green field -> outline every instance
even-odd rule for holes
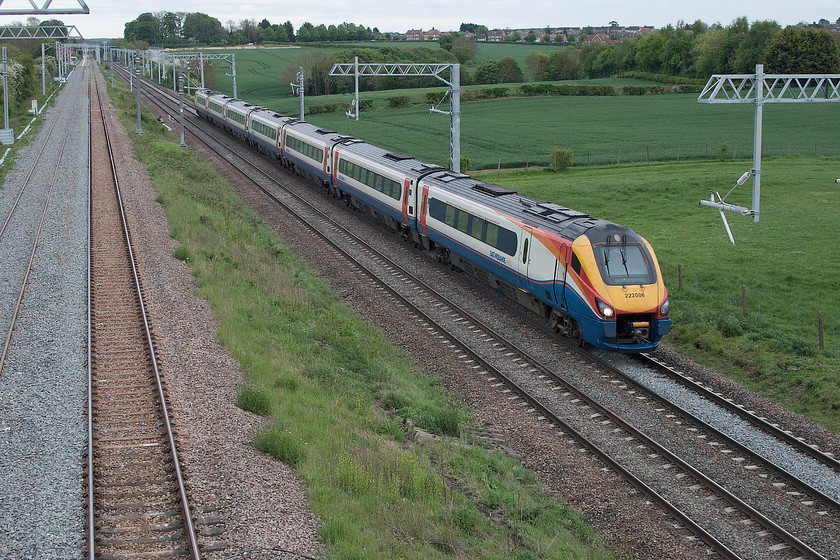
[[[471,160],[473,169],[516,167],[547,164],[549,151],[555,146],[572,149],[576,165],[608,165],[617,163],[719,158],[722,152],[726,158],[752,158],[754,110],[750,106],[698,104],[694,95],[680,95],[594,97],[555,97],[506,99],[462,104],[461,154]],[[363,113],[358,123],[339,113],[314,115],[308,119],[313,122],[434,163],[448,164],[449,120],[445,115],[433,114],[421,107]],[[836,132],[837,108],[834,104],[789,105],[766,106],[764,112],[764,155],[831,155],[840,153],[840,135]]]

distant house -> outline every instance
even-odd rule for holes
[[[500,30],[493,30],[488,32],[487,37],[487,42],[504,42],[505,37],[505,33]]]
[[[586,44],[599,43],[607,44],[611,45],[615,43],[615,41],[609,38],[606,34],[602,33],[598,33],[593,35],[586,35]]]
[[[405,41],[420,41],[424,40],[424,32],[421,30],[423,29],[417,30],[412,29],[407,31],[404,37]]]
[[[436,41],[440,39],[441,33],[438,29],[432,28],[424,34],[424,40],[431,41]]]

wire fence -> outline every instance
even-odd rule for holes
[[[660,262],[663,276],[673,302],[672,313],[686,322],[716,329],[725,338],[744,336],[749,340],[768,343],[772,348],[793,353],[798,356],[823,356],[837,358],[840,354],[840,339],[838,335],[840,316],[832,306],[821,303],[825,298],[809,297],[807,301],[802,301],[764,285],[756,285],[756,280],[745,280],[733,275],[725,276],[676,264]]]

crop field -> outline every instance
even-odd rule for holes
[[[577,97],[555,97],[504,99],[462,104],[461,137],[461,154],[471,160],[471,169],[546,165],[550,151],[554,146],[572,149],[575,165],[605,165],[635,162],[746,158],[752,157],[754,111],[751,106],[698,104],[695,95],[676,94],[651,96]],[[307,119],[313,122],[434,163],[448,164],[449,119],[419,106],[388,111],[363,112],[359,121],[350,120],[342,113],[314,115]],[[828,155],[840,153],[840,135],[836,133],[837,107],[834,103],[806,105],[766,106],[764,112],[764,155]]]

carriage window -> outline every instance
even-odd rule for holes
[[[477,239],[482,239],[482,234],[485,221],[481,218],[474,216],[473,215],[469,231],[469,235]]]
[[[468,233],[469,221],[471,216],[465,212],[459,212],[458,224],[457,226],[460,231],[464,233]]]

